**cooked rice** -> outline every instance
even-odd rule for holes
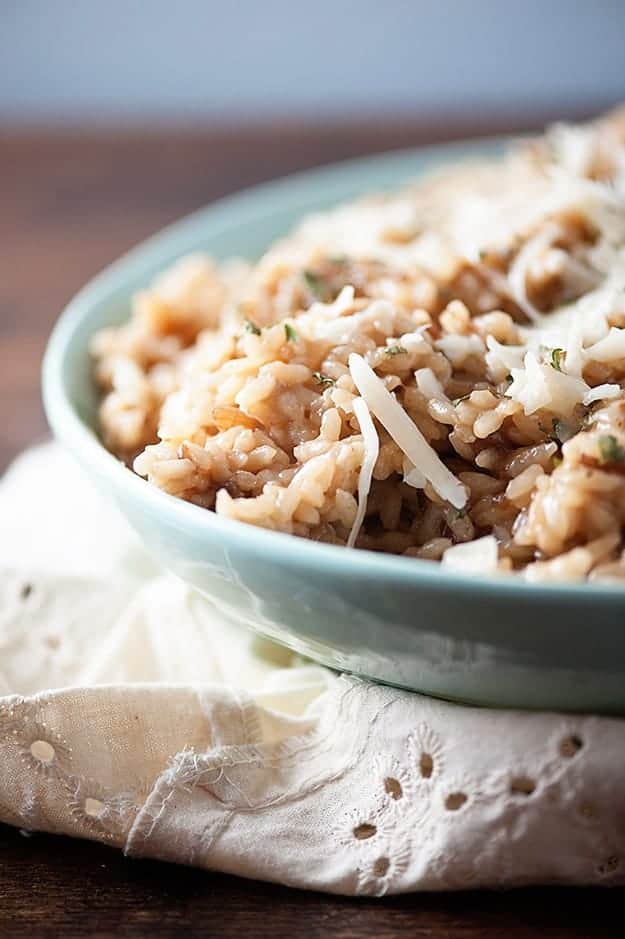
[[[101,395],[100,426],[105,445],[150,482],[169,493],[236,520],[321,541],[435,560],[466,570],[519,571],[531,581],[565,578],[624,579],[625,563],[625,109],[585,126],[552,128],[543,139],[513,149],[503,161],[458,166],[391,195],[371,197],[307,219],[254,264],[235,262],[218,266],[204,256],[184,258],[135,298],[129,323],[96,334],[92,348]]]

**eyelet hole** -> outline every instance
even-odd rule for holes
[[[84,802],[84,810],[86,815],[94,819],[99,819],[105,810],[105,805],[101,800],[91,797],[87,797]]]
[[[30,752],[33,758],[39,762],[45,764],[51,764],[55,758],[56,754],[54,747],[48,742],[44,740],[35,740],[30,747]]]
[[[422,752],[419,761],[419,770],[422,777],[427,779],[431,777],[434,769],[434,762],[430,753]]]
[[[583,739],[577,734],[572,734],[560,740],[559,751],[561,756],[567,759],[573,758],[582,748],[584,744]]]
[[[26,582],[21,586],[20,593],[20,600],[25,601],[29,598],[33,591],[33,586],[30,582]]]
[[[358,840],[366,840],[374,836],[377,832],[377,827],[370,823],[362,823],[353,828],[353,835]]]
[[[396,801],[402,798],[403,794],[403,790],[400,781],[393,777],[386,777],[384,781],[384,788],[386,793],[391,796],[392,799]]]
[[[390,862],[389,858],[385,857],[380,857],[374,862],[373,867],[373,872],[376,877],[384,877],[388,872],[390,866]]]
[[[510,783],[510,793],[513,795],[519,795],[527,797],[533,794],[536,788],[536,784],[534,780],[526,776],[519,776],[512,779]]]
[[[463,792],[458,791],[449,794],[445,800],[445,808],[449,811],[457,811],[466,803],[468,799],[467,795]]]

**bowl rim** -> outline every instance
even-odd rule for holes
[[[197,537],[215,535],[250,550],[273,551],[276,561],[292,565],[296,557],[300,566],[332,567],[334,574],[351,579],[365,578],[411,586],[465,591],[480,596],[549,602],[568,600],[608,603],[625,599],[624,587],[610,583],[568,582],[529,582],[514,574],[463,574],[428,560],[322,543],[227,518],[159,490],[137,475],[109,452],[69,399],[64,380],[65,365],[81,325],[93,307],[112,294],[119,292],[136,267],[150,267],[156,253],[196,226],[205,224],[213,230],[228,226],[230,216],[242,211],[257,222],[271,215],[276,202],[286,205],[291,201],[318,193],[319,186],[348,177],[354,170],[360,173],[415,160],[415,177],[429,161],[434,168],[437,161],[492,150],[515,138],[498,136],[472,138],[454,142],[396,150],[332,163],[246,188],[209,204],[164,227],[126,252],[87,282],[70,300],[55,323],[44,354],[42,368],[42,395],[46,416],[55,436],[88,472],[107,479],[112,490],[121,490],[146,512],[161,514],[172,526],[188,528]]]

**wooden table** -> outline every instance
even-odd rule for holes
[[[90,133],[4,132],[0,137],[0,469],[25,445],[45,435],[46,427],[39,400],[38,373],[45,339],[61,307],[84,281],[133,244],[179,216],[233,190],[298,169],[367,152],[478,133],[522,129],[467,121],[450,126],[391,123],[363,126],[223,128],[199,130],[104,130]],[[430,937],[434,939],[518,939],[541,936],[587,939],[622,936],[625,891],[543,889],[490,894],[420,895],[376,901],[344,900],[143,861],[127,860],[108,848],[44,835],[27,837],[0,825],[0,936],[148,936],[291,937]]]

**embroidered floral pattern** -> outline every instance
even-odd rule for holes
[[[444,749],[438,734],[424,722],[420,722],[415,731],[410,734],[406,742],[407,746],[407,758],[411,768],[413,777],[423,785],[428,786],[434,785],[444,772]]]
[[[371,852],[371,856],[363,860],[362,866],[357,870],[357,893],[361,895],[382,896],[386,894],[393,888],[397,889],[409,866],[411,854],[411,846],[409,841],[405,841],[399,849],[390,840],[382,839],[376,843],[376,850]]]
[[[94,837],[108,840],[112,839],[117,840],[128,828],[131,820],[137,812],[134,800],[131,796],[107,792],[97,781],[70,776],[63,781],[67,794],[67,803],[71,816],[79,827]]]

